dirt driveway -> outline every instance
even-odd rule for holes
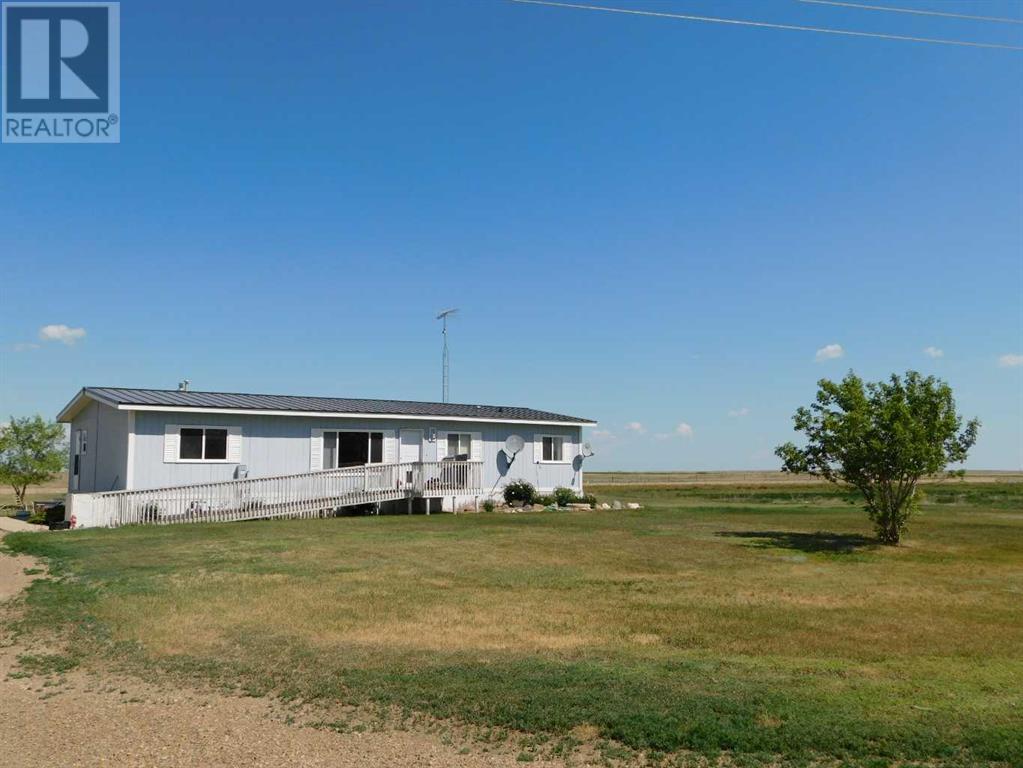
[[[76,671],[57,676],[20,677],[16,658],[29,650],[14,644],[4,624],[16,609],[9,601],[35,577],[25,574],[25,569],[39,566],[29,558],[0,553],[0,706],[0,763],[6,768],[94,766],[231,767],[241,766],[365,768],[517,766],[517,748],[485,753],[479,744],[447,744],[441,734],[394,730],[342,733],[286,723],[286,712],[266,699],[241,698],[181,689],[150,686],[132,678],[115,678]],[[538,760],[532,766],[564,765]]]

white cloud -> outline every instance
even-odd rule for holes
[[[73,328],[63,324],[52,324],[41,327],[39,331],[39,338],[44,341],[58,341],[67,345],[72,345],[86,336],[86,332],[84,328]]]
[[[1019,354],[1003,354],[998,359],[998,363],[999,367],[1018,367],[1023,366],[1023,355]]]
[[[640,434],[647,432],[645,426],[641,423],[637,421],[633,421],[626,424],[624,429]]]
[[[692,427],[688,423],[682,422],[677,425],[675,429],[675,433],[680,436],[687,438],[693,437],[694,431]]]
[[[33,343],[16,343],[13,348],[15,352],[29,351],[31,350],[38,349],[40,345]]]
[[[836,344],[829,344],[817,350],[815,356],[815,361],[820,362],[827,360],[840,358],[844,356],[845,352],[843,348],[840,344],[834,343]]]
[[[944,352],[942,349],[932,346],[927,346],[923,351],[926,356],[933,358],[940,358],[944,356]]]
[[[740,408],[731,410],[728,411],[728,416],[735,418],[743,417],[747,416],[750,412],[749,408],[744,406]]]

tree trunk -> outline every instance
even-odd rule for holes
[[[900,543],[900,534],[897,529],[888,528],[881,534],[880,539],[883,544],[893,546],[898,546]]]
[[[888,545],[897,546],[900,542],[901,533],[898,521],[898,515],[890,512],[886,517],[883,523],[879,528],[879,537],[882,543]]]

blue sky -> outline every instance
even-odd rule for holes
[[[462,308],[452,325],[452,401],[529,405],[599,419],[590,469],[729,469],[777,467],[771,449],[792,436],[790,414],[813,397],[816,379],[855,371],[871,379],[911,368],[943,377],[954,386],[963,412],[985,422],[969,467],[1023,468],[1023,146],[1022,53],[736,27],[514,4],[497,0],[170,3],[122,2],[122,144],[108,146],[2,145],[0,154],[0,413],[53,415],[83,385],[170,387],[186,376],[196,389],[434,400],[440,397],[440,308]],[[789,0],[620,0],[606,5],[922,36],[1023,44],[1021,26],[810,5]],[[1022,17],[1019,2],[901,2],[890,5]]]

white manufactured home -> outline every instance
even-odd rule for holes
[[[523,478],[545,493],[562,486],[583,493],[582,429],[595,421],[521,407],[383,400],[91,387],[86,387],[59,413],[58,420],[70,424],[68,519],[77,527],[325,515],[355,505],[400,505],[401,510],[457,509],[500,494],[505,483]],[[523,437],[520,451],[508,448],[508,437]]]

